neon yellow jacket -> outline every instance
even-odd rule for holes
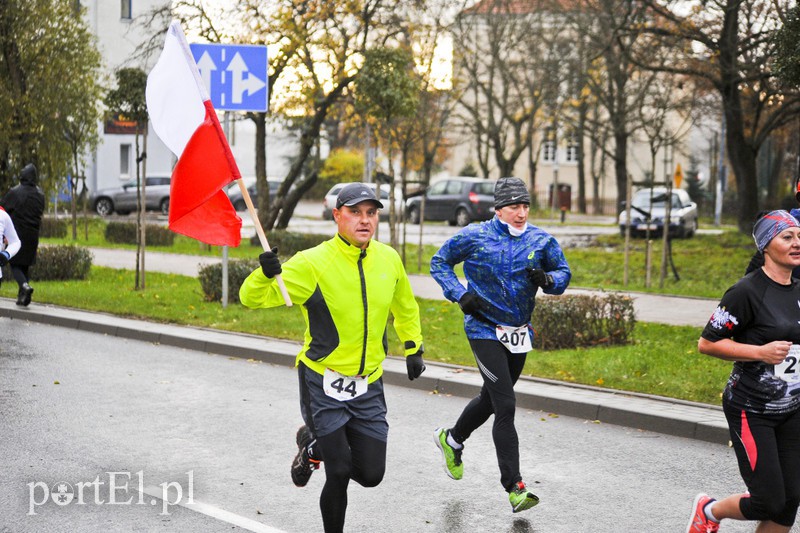
[[[395,249],[373,240],[363,252],[338,235],[315,247],[298,253],[282,265],[282,276],[293,304],[302,304],[301,309],[307,325],[303,347],[296,359],[322,375],[326,367],[347,376],[368,375],[370,384],[382,375],[382,363],[388,351],[387,323],[390,310],[394,318],[393,326],[403,344],[406,356],[416,353],[422,345],[419,309],[400,258]],[[275,279],[267,278],[259,268],[251,273],[241,286],[239,294],[242,304],[251,308],[268,308],[285,304]]]

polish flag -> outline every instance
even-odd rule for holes
[[[242,222],[222,188],[241,176],[210,99],[179,23],[175,20],[169,27],[162,53],[148,77],[146,89],[146,101],[151,123],[156,134],[179,159],[172,173],[169,217],[169,229],[212,245],[239,246]]]

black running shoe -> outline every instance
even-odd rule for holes
[[[291,475],[293,483],[299,487],[304,487],[308,482],[314,470],[318,469],[320,461],[313,458],[313,446],[316,442],[311,432],[308,427],[304,425],[299,428],[296,435],[296,441],[298,448],[298,452],[292,463],[291,470]]]

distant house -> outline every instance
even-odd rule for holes
[[[559,193],[555,202],[567,203],[567,209],[576,209],[579,186],[579,167],[583,165],[586,178],[584,197],[590,213],[596,197],[600,211],[610,213],[615,211],[618,202],[613,159],[596,151],[592,162],[590,132],[578,129],[574,104],[585,89],[576,73],[587,68],[580,59],[578,31],[565,14],[580,4],[574,0],[481,0],[459,14],[454,36],[453,80],[462,100],[449,129],[453,146],[444,165],[447,175],[458,175],[467,164],[479,169],[481,162],[488,167],[490,179],[514,174],[531,184],[535,175],[534,192],[543,208],[553,203],[552,190],[555,185]],[[652,169],[652,158],[645,135],[638,133],[628,139],[627,171],[635,181],[646,180]],[[687,133],[667,151],[660,148],[656,155],[655,179],[660,181],[671,176],[676,163],[689,167],[688,128]],[[495,143],[507,142],[506,156],[516,151],[518,158],[512,168],[503,169],[491,149]],[[667,118],[667,128],[677,131],[684,118],[673,112]],[[595,187],[590,176],[593,168],[598,179]],[[473,123],[476,116],[482,116],[483,123],[477,126]],[[584,156],[581,162],[579,146],[583,140]],[[600,105],[599,123],[604,122],[603,111]],[[606,138],[606,146],[613,146],[613,139]]]

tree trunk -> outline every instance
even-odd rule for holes
[[[628,136],[626,132],[614,132],[615,143],[614,154],[614,161],[615,175],[617,187],[617,198],[625,198],[626,194],[627,178],[627,166],[626,162],[627,152],[627,144]],[[618,215],[621,210],[621,202],[617,201],[616,214]]]
[[[256,150],[255,155],[256,188],[257,196],[257,210],[259,221],[263,227],[265,226],[270,204],[269,190],[267,170],[266,125],[266,113],[250,113],[250,117],[255,124],[256,130],[255,146]]]
[[[736,180],[738,211],[738,226],[740,231],[744,233],[750,233],[758,211],[758,192],[756,172],[756,154],[754,149],[745,139],[743,122],[741,118],[741,112],[737,113],[735,107],[726,104],[725,108],[726,124],[726,141],[728,158]]]
[[[263,224],[265,229],[269,230],[274,227],[285,228],[297,203],[304,192],[310,189],[317,182],[317,168],[306,179],[297,184],[294,194],[288,194],[290,188],[301,175],[305,165],[316,143],[330,107],[338,100],[344,90],[351,82],[352,78],[345,79],[322,100],[318,102],[313,116],[301,133],[299,150],[297,158],[293,161],[288,174],[279,189],[274,200],[271,204]],[[289,211],[288,217],[281,211],[285,210]]]
[[[738,29],[739,7],[732,9],[726,9],[720,37],[719,52],[719,63],[721,83],[718,88],[722,96],[726,125],[726,143],[728,157],[736,180],[739,212],[738,227],[744,233],[750,233],[758,208],[758,196],[756,158],[757,148],[752,138],[749,143],[745,131],[745,126],[739,86],[740,76],[737,59],[738,47]]]
[[[578,108],[578,130],[576,134],[577,139],[576,152],[578,174],[577,178],[578,192],[577,196],[578,206],[578,211],[583,214],[587,213],[586,194],[586,172],[584,162],[584,153],[587,106],[583,100]]]
[[[274,226],[275,229],[285,229],[292,217],[294,209],[299,201],[306,192],[311,189],[317,180],[318,175],[315,171],[310,176],[298,183],[293,191],[286,198],[282,198],[282,206],[280,210],[279,216]],[[281,203],[280,192],[279,193],[275,203]]]

